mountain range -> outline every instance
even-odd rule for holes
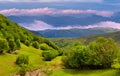
[[[89,35],[98,34],[102,34],[111,32],[115,32],[119,30],[120,24],[120,12],[117,12],[112,15],[113,16],[108,17],[92,14],[85,13],[83,14],[74,14],[58,15],[47,15],[31,16],[7,16],[8,18],[17,23],[21,25],[21,26],[30,30],[37,34],[42,35],[49,38],[53,38],[56,37],[54,38],[65,37],[70,37],[72,38],[85,36]],[[95,29],[98,28],[100,29]],[[107,31],[106,29],[107,27]],[[112,28],[114,29],[111,29]]]
[[[116,12],[115,14],[110,17],[104,17],[99,15],[91,14],[79,14],[71,15],[73,14],[67,15],[47,15],[33,16],[9,16],[7,17],[13,21],[17,22],[18,23],[22,23],[20,24],[25,23],[29,23],[29,24],[34,22],[35,20],[42,21],[46,23],[55,27],[69,26],[67,25],[74,26],[80,25],[82,26],[91,25],[101,22],[110,21],[120,23],[120,12]]]
[[[52,30],[38,31],[31,31],[38,35],[41,35],[48,38],[74,38],[86,36],[92,35],[99,34],[109,33],[119,31],[118,29],[108,28],[93,28],[89,29],[77,29],[63,30]]]

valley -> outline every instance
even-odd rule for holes
[[[120,0],[62,0],[6,0],[0,0],[0,76],[120,76],[120,8],[119,10],[120,4]]]

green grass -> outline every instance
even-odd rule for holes
[[[120,76],[120,73],[119,74],[117,70],[114,70],[114,69],[106,69],[105,70],[103,69],[103,70],[73,70],[73,69],[61,69],[61,68],[58,68],[58,66],[62,66],[59,63],[61,63],[62,56],[59,56],[54,59],[52,61],[50,61],[51,66],[53,66],[56,65],[56,67],[54,67],[54,69],[52,70],[52,74],[50,76]],[[58,64],[58,65],[57,65]]]
[[[16,58],[17,58],[19,54],[25,54],[29,56],[30,64],[31,65],[33,66],[33,69],[39,68],[40,66],[44,65],[44,63],[41,58],[41,50],[36,49],[32,47],[28,47],[22,44],[22,48],[21,49],[17,55],[13,54],[10,54],[0,55],[0,76],[13,76],[13,74],[17,73],[19,69],[19,67],[15,64]]]
[[[22,44],[22,48],[21,49],[17,55],[15,54],[10,54],[0,55],[0,76],[12,76],[19,71],[20,68],[15,64],[16,58],[17,58],[19,54],[25,54],[29,56],[30,64],[33,67],[32,70],[36,69],[40,67],[44,68],[48,68],[52,69],[52,74],[51,72],[50,76],[120,76],[120,74],[118,74],[116,70],[109,69],[105,70],[80,70],[66,69],[62,69],[63,66],[61,65],[62,61],[61,62],[62,56],[59,56],[54,59],[51,61],[42,61],[41,52],[43,51],[34,48],[30,46],[31,47],[28,47]]]
[[[52,76],[120,76],[120,74],[118,74],[116,70],[79,70],[81,71],[70,69],[56,69],[55,71],[54,69],[51,75]]]

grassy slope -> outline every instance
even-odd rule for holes
[[[117,70],[111,69],[97,70],[77,70],[69,69],[65,69],[57,68],[57,67],[51,72],[53,73],[49,76],[120,76],[120,73],[117,72]],[[58,57],[57,57],[51,61],[52,65],[53,63],[54,65],[59,63],[60,62],[62,57],[60,56]],[[59,64],[59,66],[60,66],[60,65]]]
[[[20,54],[14,55],[16,54],[12,54],[0,55],[0,76],[13,76],[14,73],[18,72],[19,68],[19,67],[15,65],[15,61],[18,55],[21,54],[27,54],[29,56],[30,60],[30,66],[31,64],[34,68],[32,69],[38,68],[39,68],[39,67],[43,62],[41,58],[41,51],[32,47],[26,47],[26,46],[22,44],[22,47],[19,53]]]
[[[117,74],[115,70],[109,70],[111,69],[107,70],[83,70],[81,71],[69,69],[61,69],[62,65],[61,67],[61,62],[62,56],[59,56],[54,59],[51,61],[46,62],[42,61],[41,56],[41,52],[43,51],[34,48],[32,47],[28,47],[22,44],[22,47],[18,55],[12,54],[0,55],[0,76],[13,76],[15,72],[16,73],[17,73],[19,69],[19,67],[14,64],[16,63],[14,63],[16,59],[16,57],[20,54],[25,54],[29,55],[30,61],[30,66],[31,64],[34,68],[32,69],[35,69],[41,67],[48,67],[52,69],[52,72],[50,76],[119,76],[119,74]]]
[[[79,71],[67,69],[56,69],[58,70],[54,70],[52,75],[50,76],[119,76],[120,74],[115,73],[118,71],[114,70],[85,70]]]
[[[50,62],[51,64],[53,64],[53,65],[57,65],[57,66],[54,68],[54,70],[52,71],[52,74],[50,76],[120,76],[120,73],[119,73],[115,70],[114,69],[105,69],[105,70],[73,70],[73,69],[61,69],[61,68],[58,68],[58,66],[61,66],[61,65],[59,65],[59,63],[61,61],[61,59],[63,57],[59,56],[59,57],[57,57]],[[57,65],[58,64],[58,65]]]

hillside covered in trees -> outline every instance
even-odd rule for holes
[[[0,53],[8,52],[10,53],[16,50],[20,49],[21,45],[20,47],[20,43],[22,43],[28,46],[32,46],[38,49],[40,48],[39,45],[39,44],[44,43],[45,43],[49,46],[55,49],[58,49],[58,47],[53,44],[55,43],[53,43],[47,39],[43,37],[35,35],[29,31],[25,29],[22,27],[18,26],[18,24],[11,21],[4,16],[0,14]]]
[[[19,26],[18,24],[13,22],[6,17],[1,14],[0,15],[0,72],[1,70],[0,75],[7,76],[11,75],[12,76],[17,73],[18,73],[22,76],[24,76],[27,70],[33,70],[39,68],[41,66],[41,63],[43,63],[42,65],[45,65],[47,64],[43,61],[49,61],[56,57],[56,56],[61,55],[61,52],[58,46],[56,46],[53,42],[48,39],[41,36],[38,36],[34,34],[28,30],[24,28]],[[7,63],[8,61],[9,63],[9,64]]]

